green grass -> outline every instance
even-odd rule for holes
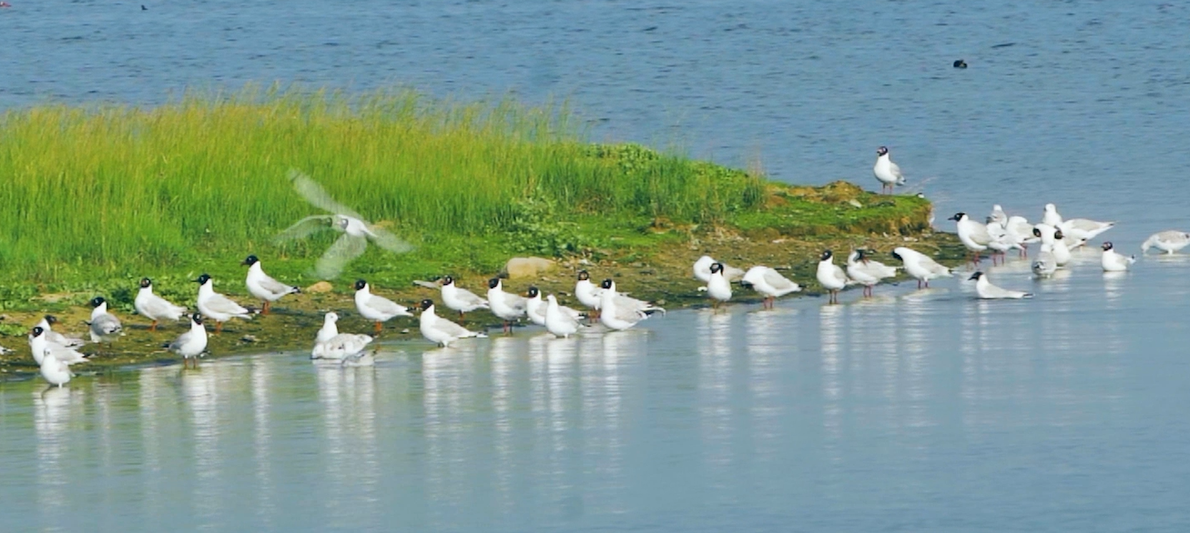
[[[231,292],[242,285],[238,261],[251,252],[259,255],[273,274],[299,280],[335,236],[331,233],[279,248],[270,238],[303,216],[322,213],[293,192],[285,176],[290,168],[302,170],[323,185],[336,199],[418,245],[418,251],[399,257],[372,249],[342,277],[368,276],[380,283],[407,284],[410,279],[457,271],[494,272],[515,252],[554,256],[653,244],[684,237],[679,233],[654,231],[658,221],[688,230],[733,224],[743,230],[803,234],[885,227],[902,214],[919,220],[925,201],[898,197],[877,208],[858,209],[829,198],[800,199],[754,174],[630,144],[589,144],[577,120],[563,105],[529,107],[508,99],[476,103],[436,102],[410,91],[380,91],[362,95],[270,89],[250,89],[232,94],[189,96],[159,107],[45,105],[6,111],[0,121],[0,308],[22,307],[43,291],[122,291],[144,275],[170,280],[164,290],[193,294],[185,279],[209,270]],[[768,205],[774,194],[787,197],[779,206]],[[118,302],[132,298],[130,292],[115,295]]]

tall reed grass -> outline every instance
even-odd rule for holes
[[[295,167],[319,181],[334,197],[374,221],[388,221],[398,234],[479,235],[508,231],[518,222],[524,202],[545,201],[557,206],[556,216],[597,213],[661,216],[677,220],[712,221],[762,202],[763,179],[746,173],[630,145],[592,145],[565,105],[527,106],[508,99],[484,103],[437,102],[410,91],[386,90],[361,95],[257,88],[231,94],[191,95],[159,107],[45,105],[8,111],[0,117],[0,268],[11,277],[52,280],[60,273],[83,271],[118,273],[182,264],[204,254],[267,250],[272,235],[304,216],[320,213],[290,189],[285,173]],[[318,255],[320,247],[296,250],[298,256]]]

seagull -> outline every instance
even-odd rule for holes
[[[526,314],[526,299],[518,294],[503,292],[501,279],[497,277],[489,280],[487,298],[492,313],[503,320],[503,331],[507,333],[511,332],[511,322],[515,321]]]
[[[1040,224],[1034,227],[1034,234],[1041,239],[1043,247],[1047,245],[1058,267],[1065,266],[1072,258],[1070,250],[1065,241],[1065,236],[1062,231],[1054,228],[1045,224]]]
[[[433,301],[425,298],[421,303],[421,314],[419,320],[419,330],[426,339],[436,343],[443,348],[448,347],[450,343],[463,338],[487,338],[485,334],[469,330],[444,318],[439,317],[435,314]]]
[[[47,349],[40,364],[40,372],[42,376],[51,386],[55,385],[60,388],[71,380],[72,376],[68,366],[65,362],[59,361],[51,351]]]
[[[46,314],[35,326],[41,327],[45,332],[47,342],[68,348],[82,347],[86,342],[82,338],[68,336],[51,330],[51,325],[60,322],[55,316]],[[63,358],[59,357],[60,361]]]
[[[441,293],[443,301],[446,307],[459,312],[461,320],[465,313],[480,309],[485,309],[489,308],[489,302],[469,291],[458,287],[453,277],[447,275],[443,280],[441,287]]]
[[[1007,290],[991,284],[987,276],[983,272],[977,271],[968,279],[976,281],[976,291],[980,299],[1013,299],[1032,298],[1033,294],[1020,291]]]
[[[1000,204],[995,204],[990,215],[987,220],[988,225],[997,224],[1003,228],[1007,229],[1009,218],[1003,210]]]
[[[358,357],[374,339],[371,335],[338,333],[336,323],[338,317],[336,313],[330,312],[324,316],[324,327],[317,333],[315,345],[311,353],[311,360],[325,360],[343,363],[349,358]]]
[[[898,165],[891,161],[888,148],[884,146],[880,146],[877,150],[878,157],[873,169],[875,178],[882,184],[882,194],[886,189],[891,195],[896,185],[904,185],[906,181]]]
[[[1151,235],[1142,245],[1142,253],[1147,253],[1149,249],[1155,247],[1169,254],[1173,254],[1190,244],[1190,233],[1173,230],[1168,230]]]
[[[1052,245],[1047,244],[1043,244],[1036,260],[1032,263],[1031,268],[1034,274],[1039,277],[1050,277],[1055,273],[1058,267],[1057,262],[1052,252]]]
[[[270,303],[276,301],[289,294],[297,294],[301,292],[299,287],[286,285],[277,281],[264,272],[260,260],[254,255],[250,255],[240,264],[249,266],[246,283],[249,293],[263,301],[261,315],[267,315],[270,308]]]
[[[1076,246],[1080,246],[1099,235],[1114,227],[1115,222],[1102,222],[1079,218],[1066,220],[1058,226],[1064,233],[1080,242]]]
[[[825,250],[822,254],[817,269],[817,280],[829,292],[829,304],[838,304],[837,294],[839,290],[843,289],[850,281],[841,267],[833,264],[833,254],[831,250]]]
[[[93,307],[89,323],[90,333],[92,342],[97,342],[104,341],[110,343],[116,339],[121,333],[122,329],[122,325],[119,319],[107,311],[107,301],[101,296],[97,296],[90,302]]]
[[[187,313],[187,308],[176,305],[153,293],[152,282],[147,276],[139,281],[140,288],[134,302],[135,309],[141,315],[153,321],[149,331],[155,331],[160,320],[178,321]]]
[[[1103,252],[1101,258],[1102,269],[1107,272],[1115,272],[1126,271],[1136,260],[1135,256],[1125,256],[1116,252],[1111,242],[1106,242],[1101,245]]]
[[[846,272],[848,277],[864,286],[863,296],[868,297],[872,296],[873,286],[885,278],[896,277],[897,269],[869,259],[863,249],[853,251],[848,255]]]
[[[316,263],[314,273],[322,279],[332,279],[339,276],[346,264],[357,258],[365,252],[369,240],[384,249],[394,253],[410,252],[414,247],[391,233],[365,221],[361,215],[334,200],[320,185],[308,176],[296,170],[290,170],[288,176],[296,191],[313,206],[328,211],[332,215],[316,215],[303,218],[276,236],[275,240],[279,242],[306,237],[316,231],[328,227],[343,233],[324,253]]]
[[[1027,248],[1028,244],[1039,242],[1039,238],[1034,235],[1033,228],[1024,217],[1018,216],[1011,216],[1008,220],[1006,228],[1009,239],[1018,246],[1019,256],[1024,257],[1028,257]]]
[[[397,304],[386,298],[371,294],[369,285],[365,280],[361,279],[355,282],[354,287],[356,291],[354,299],[358,312],[365,318],[375,322],[375,330],[378,335],[382,330],[382,323],[398,316],[413,316],[407,307]]]
[[[555,296],[551,294],[546,297],[547,303],[544,312],[544,320],[547,331],[557,337],[568,338],[569,335],[577,333],[578,329],[584,327],[574,315],[574,310],[559,305]]]
[[[66,347],[50,341],[47,337],[48,331],[39,326],[35,326],[31,331],[28,337],[31,353],[34,359],[39,365],[42,364],[45,353],[52,353],[59,362],[68,365],[88,362],[87,356],[79,352],[72,347]]]
[[[600,321],[605,326],[614,330],[624,330],[630,328],[639,322],[647,318],[652,314],[659,311],[664,314],[665,310],[650,303],[618,294],[615,288],[615,282],[609,278],[604,280],[601,285]]]
[[[770,308],[774,305],[775,299],[790,293],[802,291],[801,287],[783,276],[774,269],[766,266],[754,266],[745,273],[743,281],[751,285],[753,289],[765,296],[762,306]]]
[[[988,233],[986,225],[971,220],[965,213],[959,212],[947,220],[956,220],[957,232],[960,240],[968,250],[972,252],[971,261],[973,264],[978,265],[980,261],[979,253],[987,249],[993,238]]]
[[[995,222],[986,223],[986,229],[992,240],[988,244],[988,248],[993,249],[992,258],[994,267],[997,263],[997,257],[1001,257],[1001,262],[1006,263],[1006,257],[1007,251],[1015,248],[1019,250],[1023,250],[1023,244],[1019,243],[1015,237],[1009,233],[1007,228]]]
[[[601,307],[601,297],[602,289],[591,282],[589,274],[585,269],[578,273],[574,294],[581,304],[597,312],[593,318],[598,318],[598,312]]]
[[[693,266],[693,270],[695,277],[705,283],[709,283],[711,276],[711,265],[717,262],[709,256],[704,255],[695,262]],[[723,273],[725,278],[730,282],[739,281],[744,276],[745,271],[739,268],[733,267],[720,263],[723,267]]]
[[[720,303],[729,301],[732,295],[730,283],[724,274],[724,267],[721,263],[715,262],[710,267],[711,274],[707,287],[707,293],[712,299],[712,305],[716,310]]]
[[[1055,228],[1059,227],[1062,223],[1063,220],[1060,214],[1057,212],[1055,204],[1051,203],[1047,203],[1044,207],[1043,216],[1041,223]]]
[[[221,294],[214,291],[212,278],[204,272],[194,281],[200,284],[197,299],[197,306],[199,313],[205,317],[214,319],[216,323],[215,334],[221,333],[222,323],[232,318],[251,319],[252,315],[249,310]]]
[[[540,290],[536,287],[532,286],[528,288],[526,304],[527,315],[532,322],[538,325],[546,326],[546,318],[547,302],[541,298]],[[559,311],[563,313],[575,321],[581,320],[584,316],[581,312],[566,306],[558,305]]]
[[[907,273],[918,280],[918,289],[922,288],[923,281],[926,288],[929,288],[929,280],[940,277],[948,277],[952,275],[949,269],[939,264],[927,256],[921,253],[906,247],[899,247],[894,249],[891,255],[902,262]]]
[[[180,355],[183,359],[184,368],[188,367],[190,359],[194,361],[194,367],[198,368],[198,359],[207,348],[208,336],[203,323],[202,314],[196,313],[190,316],[191,325],[190,330],[180,335],[172,342],[164,346],[171,351]]]

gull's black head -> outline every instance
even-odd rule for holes
[[[894,250],[894,251],[891,252],[891,256],[894,258],[903,262],[904,261],[902,257],[899,253]]]
[[[91,307],[98,307],[106,303],[106,300],[101,296],[97,296],[90,301]]]
[[[44,329],[40,327],[34,327],[31,331],[31,335],[34,337],[38,337],[44,333]]]
[[[489,289],[493,289],[500,285],[501,281],[499,278],[491,278],[488,283]]]
[[[140,280],[139,285],[142,288],[149,288],[152,286],[152,282],[149,278],[145,277]]]
[[[856,259],[859,261],[865,261],[866,259],[866,252],[862,249],[860,249],[856,251],[857,254]]]
[[[194,279],[195,282],[201,284],[199,285],[206,284],[209,280],[210,282],[211,278],[208,274],[204,273],[203,272],[195,281]]]
[[[529,298],[537,298],[540,293],[538,288],[534,286],[530,286],[528,289],[527,294]]]
[[[356,290],[362,290],[367,286],[367,282],[363,279],[358,279],[354,284],[355,291]]]
[[[968,68],[968,66],[964,59],[958,59],[953,62],[953,68],[960,69],[964,69]]]
[[[256,264],[260,260],[254,255],[250,255],[240,264],[250,266]]]
[[[959,221],[963,217],[967,215],[963,212],[959,212],[954,215],[954,216],[949,218],[948,220]]]
[[[713,263],[710,267],[710,270],[712,274],[717,273],[719,273],[723,271],[723,266],[721,263],[715,262],[717,263]]]
[[[580,281],[587,280],[591,279],[589,274],[586,270],[582,270],[578,272],[578,278],[576,278]]]
[[[1104,251],[1108,251],[1113,249],[1113,245],[1109,240],[1108,242],[1104,242],[1101,247]]]
[[[448,275],[442,279],[442,285],[445,286],[451,285],[454,283],[454,279],[452,276]]]
[[[984,276],[984,275],[981,271],[977,271],[968,279],[971,280],[977,280]]]
[[[191,318],[195,324],[202,325],[203,323],[203,317],[202,315],[198,313],[194,313]]]
[[[59,321],[56,316],[47,314],[44,318],[48,324],[52,325],[58,323]]]
[[[1057,240],[1063,240],[1065,236],[1063,232],[1060,230],[1056,230],[1054,234],[1054,238]]]
[[[609,278],[604,280],[603,281],[600,285],[603,289],[611,289],[613,281]]]
[[[888,154],[889,151],[887,147],[883,146],[879,146],[876,152],[878,156],[882,156]]]
[[[828,249],[823,252],[820,257],[820,261],[825,261],[829,260],[833,257],[833,253],[832,251]]]
[[[1042,234],[1039,228],[1034,227],[1032,231],[1033,235],[1036,237],[1040,237],[1043,235]]]
[[[428,299],[423,299],[420,303],[420,308],[423,312],[434,306],[433,300]]]

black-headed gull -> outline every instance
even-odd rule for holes
[[[539,289],[532,285],[527,291],[526,308],[528,318],[534,323],[541,326],[546,326],[546,316],[547,302],[542,296]],[[577,321],[581,320],[585,316],[581,312],[566,306],[558,305],[559,311]]]
[[[544,312],[544,320],[547,331],[558,337],[567,338],[569,335],[577,333],[580,328],[585,327],[574,315],[575,310],[559,305],[554,294],[547,295],[547,301]]]
[[[622,295],[617,293],[614,281],[609,278],[604,280],[601,284],[600,322],[606,327],[616,330],[626,330],[656,312],[666,313],[664,309],[656,306],[651,303]]]
[[[889,149],[884,146],[880,146],[877,150],[877,159],[873,168],[874,176],[882,185],[882,193],[887,191],[890,195],[896,186],[900,185],[904,185],[906,181],[898,165],[892,162],[890,158]]]
[[[42,363],[45,353],[49,352],[54,354],[57,360],[68,365],[87,362],[87,356],[79,352],[72,347],[66,347],[50,341],[47,337],[48,331],[39,326],[33,327],[28,336],[28,340],[32,356],[39,365]]]
[[[798,284],[786,278],[774,269],[766,266],[754,266],[747,271],[742,279],[746,283],[750,284],[754,290],[764,295],[763,307],[772,308],[775,304],[775,298],[803,290]]]
[[[1065,240],[1065,236],[1062,231],[1045,224],[1040,224],[1034,227],[1034,234],[1041,239],[1042,246],[1049,246],[1049,252],[1053,255],[1055,262],[1058,267],[1064,266],[1070,262],[1072,258],[1070,250]]]
[[[1109,272],[1117,272],[1126,271],[1137,259],[1133,256],[1125,256],[1116,252],[1111,242],[1104,242],[1101,247],[1103,251],[1101,258],[1101,264],[1104,271]]]
[[[717,308],[720,303],[726,302],[731,299],[732,293],[730,283],[724,274],[724,267],[721,263],[715,262],[710,267],[711,274],[707,287],[707,293],[711,297],[713,308]]]
[[[469,330],[449,320],[435,315],[434,304],[429,298],[421,301],[421,311],[419,319],[419,329],[424,338],[445,348],[454,341],[465,338],[487,338],[485,334]]]
[[[363,317],[375,322],[375,331],[379,334],[382,330],[382,323],[398,316],[412,317],[413,315],[407,307],[397,304],[386,298],[371,293],[369,284],[365,280],[361,279],[355,282],[354,287],[356,291],[354,298],[357,310]]]
[[[709,256],[705,255],[697,260],[693,266],[693,272],[696,278],[705,283],[709,283],[711,276],[711,265],[718,261]],[[738,281],[744,276],[745,271],[739,268],[729,266],[722,262],[718,262],[722,266],[724,277],[730,282]]]
[[[441,296],[446,307],[458,312],[461,320],[467,312],[489,308],[489,302],[468,290],[458,287],[456,280],[450,275],[444,277],[441,287]]]
[[[385,230],[369,223],[359,214],[334,200],[316,181],[296,170],[290,170],[288,177],[297,192],[311,205],[334,214],[328,215],[317,215],[304,218],[280,233],[275,240],[283,241],[305,237],[318,230],[329,227],[343,233],[324,253],[316,263],[314,271],[321,279],[332,279],[338,277],[346,264],[363,254],[369,241],[392,253],[402,253],[414,250],[413,246]]]
[[[1018,245],[1019,256],[1024,257],[1028,257],[1027,244],[1037,243],[1041,240],[1033,234],[1033,226],[1029,223],[1025,217],[1017,216],[1010,216],[1006,225],[1007,235],[1012,242]]]
[[[1031,298],[1033,294],[1021,291],[1007,290],[992,284],[987,275],[977,270],[969,279],[976,280],[976,291],[979,298],[984,299],[1014,299]]]
[[[929,288],[929,280],[952,275],[949,269],[939,264],[924,254],[906,247],[896,247],[891,255],[902,262],[907,273],[918,280],[918,288],[921,289],[924,281],[925,288]]]
[[[816,276],[818,281],[829,294],[829,304],[838,304],[838,292],[851,282],[842,268],[833,264],[833,252],[830,250],[825,250],[820,257],[816,272]]]
[[[577,279],[574,294],[581,304],[596,312],[592,318],[598,318],[598,312],[601,307],[601,299],[602,289],[591,281],[589,273],[585,270],[580,270],[577,275]]]
[[[848,277],[864,286],[863,294],[866,298],[872,296],[873,286],[877,284],[883,279],[896,276],[897,271],[896,267],[887,266],[877,261],[871,260],[863,249],[851,251],[847,259],[847,267],[846,272]]]
[[[169,350],[183,357],[184,368],[189,367],[189,361],[193,360],[195,369],[198,367],[198,359],[207,348],[208,338],[201,314],[195,313],[190,318],[192,327],[186,332],[181,334],[172,342],[166,345]]]
[[[179,320],[186,315],[187,308],[173,304],[160,296],[154,294],[151,280],[146,277],[140,280],[139,284],[140,288],[134,300],[134,306],[138,314],[153,321],[149,331],[155,331],[160,321],[164,320],[175,321]]]
[[[51,343],[68,348],[82,347],[85,343],[84,339],[66,335],[53,331],[50,325],[60,323],[56,316],[47,314],[34,326],[41,327],[45,332],[46,340]],[[59,357],[60,361],[63,358]]]
[[[987,226],[972,220],[966,213],[960,212],[947,219],[956,221],[957,233],[962,244],[972,253],[971,260],[973,264],[978,265],[980,261],[980,252],[987,250],[989,245],[992,241],[992,236],[988,233]]]
[[[254,255],[250,255],[240,264],[250,266],[246,278],[246,286],[249,293],[263,301],[261,315],[267,315],[270,309],[270,304],[289,294],[297,294],[301,292],[299,287],[287,285],[279,282],[265,273],[260,260]]]
[[[194,281],[200,284],[197,299],[197,306],[200,314],[207,318],[215,319],[216,323],[215,334],[221,333],[222,324],[232,318],[251,319],[252,315],[250,310],[242,306],[223,295],[214,291],[212,278],[204,272]]]
[[[487,301],[493,314],[503,320],[503,330],[506,334],[511,331],[511,323],[526,315],[527,310],[526,299],[520,295],[503,291],[501,279],[497,277],[489,279],[488,286]]]
[[[122,332],[122,324],[118,318],[109,312],[106,300],[101,296],[97,296],[90,301],[93,308],[90,319],[88,323],[92,342],[98,342],[102,341],[110,343],[116,339]]]
[[[1169,254],[1173,254],[1189,245],[1190,245],[1190,233],[1174,230],[1168,230],[1151,235],[1142,245],[1142,253],[1147,253],[1151,248],[1155,247]]]

